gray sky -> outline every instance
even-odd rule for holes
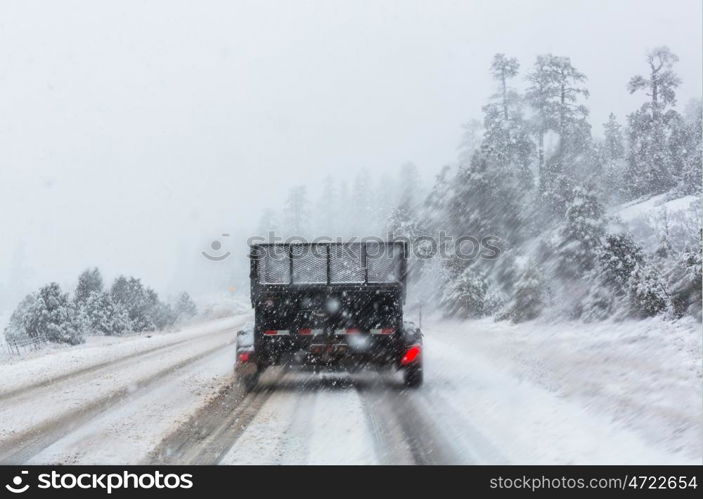
[[[444,164],[455,160],[462,123],[477,117],[492,88],[487,69],[494,52],[517,56],[526,71],[538,53],[569,55],[574,65],[589,76],[591,116],[597,133],[611,110],[621,119],[640,104],[642,96],[628,96],[624,88],[630,76],[645,71],[644,53],[655,45],[668,44],[681,59],[676,69],[684,81],[679,92],[680,105],[701,94],[701,0],[377,1],[173,1],[3,1],[0,5],[0,287],[8,301],[51,279],[68,285],[86,265],[100,265],[110,279],[118,272],[136,274],[165,294],[199,276],[201,283],[223,273],[222,267],[209,267],[197,253],[224,231],[233,233],[225,244],[243,246],[236,233],[247,231],[265,205],[277,207],[288,186],[294,183],[316,183],[326,172],[347,177],[362,166],[377,174],[413,160],[427,180]],[[0,310],[15,305],[0,302]]]

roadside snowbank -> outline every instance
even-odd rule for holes
[[[229,328],[241,323],[246,314],[242,314],[201,324],[194,324],[175,332],[148,332],[138,335],[122,337],[118,336],[88,336],[84,344],[73,346],[51,344],[39,351],[29,353],[25,356],[10,358],[0,366],[0,395],[29,386],[47,382],[70,373],[117,360],[142,351],[168,345],[199,336],[206,336],[217,330]]]
[[[428,370],[446,369],[455,374],[458,370],[450,362],[465,362],[466,383],[488,383],[495,385],[487,392],[481,387],[467,400],[465,391],[457,394],[466,401],[461,409],[475,411],[478,418],[488,415],[485,424],[496,428],[495,441],[499,441],[502,433],[516,432],[500,447],[511,450],[511,462],[596,463],[643,463],[700,462],[703,455],[703,421],[701,357],[701,325],[690,318],[672,322],[655,318],[645,321],[607,322],[588,324],[577,322],[548,323],[537,321],[516,325],[486,319],[466,322],[432,321],[426,326],[428,345]],[[512,407],[515,426],[507,424],[501,412]],[[532,444],[536,448],[520,451],[520,441]],[[535,440],[540,431],[546,440]],[[518,435],[522,432],[532,432],[532,436]],[[447,378],[448,383],[462,382]],[[487,395],[481,408],[482,394]],[[491,424],[491,414],[498,420]],[[430,364],[433,355],[438,359]]]

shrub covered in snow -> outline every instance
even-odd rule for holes
[[[680,317],[686,314],[692,315],[701,321],[701,315],[702,289],[703,284],[702,275],[702,262],[700,250],[696,251],[686,251],[681,254],[669,271],[667,281],[672,308],[675,317]]]
[[[88,295],[83,305],[88,323],[89,328],[92,332],[107,335],[118,335],[122,334],[130,329],[130,321],[128,315],[127,310],[114,302],[111,297],[110,293],[102,291],[94,291]]]
[[[139,279],[122,276],[116,279],[109,291],[104,291],[100,271],[96,268],[84,271],[80,276],[74,297],[70,299],[68,293],[63,293],[57,283],[52,283],[25,297],[14,311],[4,332],[5,338],[17,340],[28,339],[74,344],[82,343],[86,334],[119,335],[129,331],[137,332],[156,329],[163,329],[174,324],[179,317],[192,317],[196,311],[195,306],[187,292],[181,295],[175,309],[162,302],[154,290],[144,287]]]
[[[575,188],[574,196],[566,212],[566,221],[561,234],[561,241],[558,250],[560,256],[559,269],[568,276],[581,276],[584,272],[592,269],[594,265],[597,251],[601,244],[601,240],[604,234],[604,217],[603,208],[592,191],[582,188]]]
[[[179,296],[175,304],[174,311],[175,316],[177,320],[185,320],[189,319],[193,317],[197,314],[197,308],[194,302],[190,296],[187,292],[182,292]]]
[[[649,317],[654,316],[666,310],[668,296],[662,279],[658,272],[652,265],[644,264],[636,267],[632,273],[629,282],[628,294],[631,312],[634,316],[643,317]]]
[[[643,264],[644,260],[644,256],[641,247],[635,243],[630,235],[626,234],[610,234],[605,237],[603,246],[598,250],[598,260],[601,272],[600,273],[603,284],[610,286],[617,294],[624,294],[631,275],[637,266]]]
[[[85,331],[79,309],[70,301],[67,293],[63,293],[57,283],[52,283],[43,287],[35,294],[27,296],[12,314],[9,324],[5,331],[6,338],[30,338],[60,343],[78,344],[83,342]]]
[[[444,310],[451,316],[463,318],[476,317],[481,317],[484,313],[487,285],[485,279],[469,267],[463,271],[460,275],[449,283],[446,288],[441,300],[441,304]]]
[[[507,309],[496,318],[500,319],[509,319],[517,323],[534,319],[540,315],[546,303],[547,293],[543,275],[537,266],[530,262],[516,283],[514,296]]]

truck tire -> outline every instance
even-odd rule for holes
[[[421,386],[423,382],[423,371],[422,366],[410,366],[403,371],[404,383],[407,387],[412,388],[417,388]]]
[[[243,386],[246,392],[249,392],[253,390],[257,384],[259,379],[259,373],[243,375],[238,379],[239,383]]]

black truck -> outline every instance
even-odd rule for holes
[[[403,320],[403,307],[406,293],[407,247],[405,242],[379,242],[348,243],[286,243],[258,244],[250,246],[250,262],[251,302],[255,312],[253,328],[238,332],[235,372],[249,390],[256,385],[260,373],[268,367],[277,365],[298,366],[315,370],[399,369],[403,371],[404,383],[411,388],[421,386],[423,379],[422,352],[422,334],[419,328]]]

